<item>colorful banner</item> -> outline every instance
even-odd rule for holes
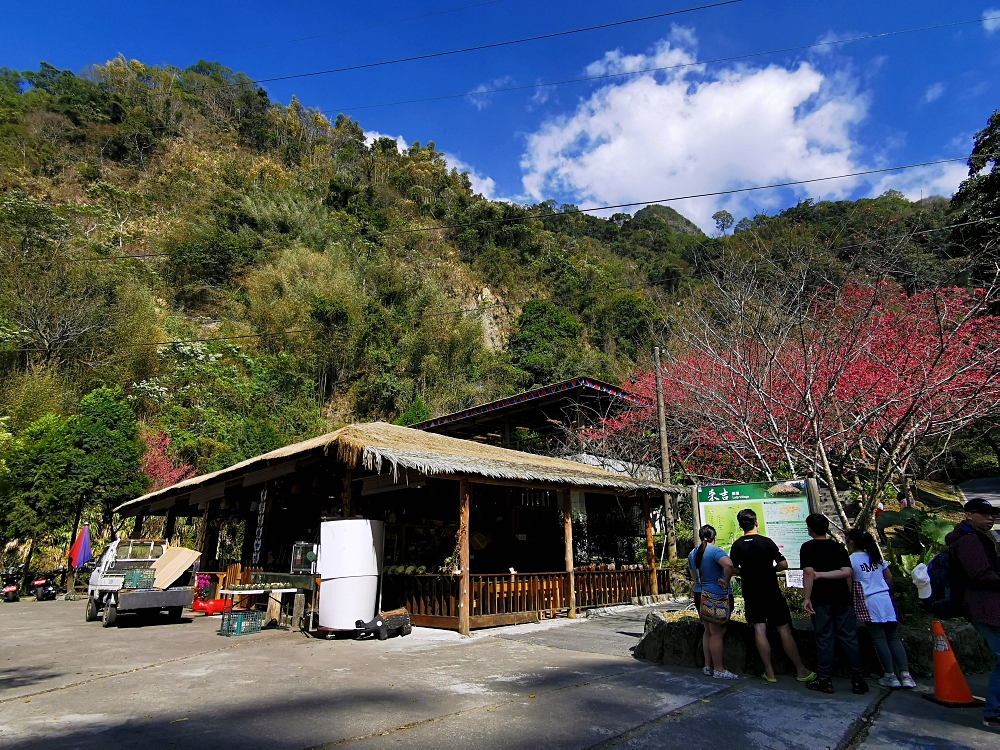
[[[750,508],[757,514],[759,533],[772,539],[793,569],[799,568],[799,553],[801,545],[810,539],[805,522],[810,512],[804,480],[790,480],[783,482],[773,482],[735,485],[707,485],[698,487],[700,525],[709,524],[717,530],[717,545],[728,551],[735,540],[742,536],[743,532],[737,521],[737,513],[746,508]]]

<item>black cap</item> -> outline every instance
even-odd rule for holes
[[[968,513],[976,513],[993,516],[1000,514],[1000,509],[992,505],[986,500],[982,498],[971,498],[964,506],[964,511]]]

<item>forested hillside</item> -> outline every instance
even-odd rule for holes
[[[342,115],[334,121],[294,99],[288,106],[272,101],[244,75],[206,61],[188,68],[152,67],[120,58],[76,74],[43,64],[35,71],[0,70],[0,400],[6,454],[37,468],[59,451],[40,448],[46,441],[75,451],[93,425],[141,448],[146,471],[118,468],[39,495],[35,485],[7,492],[8,514],[0,539],[64,531],[73,508],[43,517],[42,508],[74,496],[111,524],[109,499],[178,477],[176,471],[213,469],[358,419],[415,420],[581,373],[618,382],[628,378],[662,339],[677,296],[697,288],[699,275],[732,246],[788,263],[858,274],[857,253],[841,246],[882,240],[946,225],[959,211],[943,198],[912,203],[896,193],[860,202],[802,204],[776,216],[731,220],[720,219],[720,236],[709,238],[674,210],[660,205],[603,219],[550,203],[528,206],[486,200],[473,192],[468,176],[451,168],[434,142],[412,144],[402,154],[393,139],[368,140],[360,123]],[[955,254],[949,232],[892,239],[900,279],[911,285],[948,280]],[[8,489],[20,481],[7,461]],[[73,463],[64,456],[54,473]]]

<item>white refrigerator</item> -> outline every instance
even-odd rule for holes
[[[341,630],[355,630],[357,620],[369,621],[374,617],[377,604],[379,578],[383,562],[384,522],[367,519],[339,519],[321,523],[321,541],[317,564],[317,570],[321,580],[319,614],[319,627]]]

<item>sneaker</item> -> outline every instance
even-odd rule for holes
[[[992,729],[996,729],[1000,730],[1000,716],[994,716],[992,717],[984,717],[983,721],[983,725],[987,727]]]
[[[724,671],[725,672],[715,671],[713,672],[713,676],[715,679],[736,680],[740,677],[728,670]]]
[[[894,674],[887,674],[878,680],[878,686],[893,689],[898,689],[902,688],[902,684],[899,678]]]
[[[709,666],[704,666],[702,669],[703,674],[710,677],[713,676],[713,669]]]
[[[912,689],[917,687],[916,683],[912,676],[907,672],[903,672],[900,676],[900,680],[902,688],[907,689]]]
[[[865,694],[870,691],[870,687],[866,681],[862,678],[852,678],[852,693],[859,695]]]
[[[832,694],[835,692],[831,680],[816,679],[806,684],[807,689],[828,694]]]

